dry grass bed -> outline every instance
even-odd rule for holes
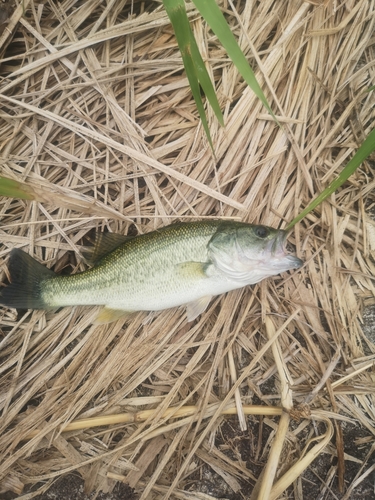
[[[182,310],[169,310],[157,315],[136,314],[128,320],[93,327],[94,308],[65,308],[57,312],[1,310],[0,364],[0,491],[12,490],[26,500],[35,484],[43,492],[57,479],[77,470],[85,482],[86,491],[110,491],[119,480],[135,488],[141,499],[213,499],[215,494],[200,487],[208,469],[226,488],[221,497],[259,499],[288,498],[336,498],[339,490],[346,500],[374,469],[374,347],[361,332],[362,306],[373,303],[374,279],[375,225],[368,215],[374,206],[374,178],[371,163],[365,163],[337,194],[297,226],[291,240],[306,263],[303,269],[215,299],[207,311],[192,324],[187,324]],[[156,3],[129,3],[124,0],[44,1],[25,0],[17,6],[1,38],[0,90],[1,174],[30,184],[43,202],[0,199],[1,280],[6,280],[6,262],[10,249],[19,246],[60,273],[84,269],[79,256],[84,237],[96,230],[147,232],[173,221],[219,216],[283,227],[335,177],[373,126],[375,96],[365,90],[375,83],[375,0],[308,2],[266,0],[222,4],[228,19],[284,128],[278,128],[242,81],[216,39],[191,6],[189,11],[197,41],[212,73],[227,125],[222,130],[208,109],[216,160],[207,144],[184,74],[176,42],[164,10]],[[244,457],[238,439],[225,440],[226,412],[254,445]],[[326,458],[315,496],[308,496],[309,481],[303,479],[315,457]],[[348,452],[345,431],[350,426],[363,434],[352,434],[356,447],[367,449],[361,460]],[[345,473],[353,463],[357,467],[350,477]]]

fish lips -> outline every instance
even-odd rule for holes
[[[279,230],[277,235],[270,243],[270,249],[272,257],[278,259],[282,259],[284,262],[288,262],[289,269],[297,269],[301,267],[305,263],[301,259],[294,255],[287,253],[286,248],[286,241],[288,233],[283,230]]]
[[[289,269],[297,269],[303,266],[304,262],[299,258],[296,256],[289,254],[288,254],[283,258],[286,260],[290,263],[290,265]]]

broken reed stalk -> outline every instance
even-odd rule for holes
[[[273,321],[268,315],[265,320],[265,326],[268,338],[271,339],[275,337],[275,341],[272,345],[272,350],[280,381],[281,404],[284,411],[281,415],[276,434],[274,438],[265,468],[261,478],[261,484],[256,496],[257,500],[276,500],[306,469],[311,463],[323,450],[329,443],[333,435],[333,426],[330,420],[326,418],[321,419],[326,423],[327,429],[325,434],[314,439],[321,441],[304,456],[300,457],[294,465],[273,485],[276,474],[281,453],[287,436],[290,420],[290,413],[293,407],[293,399],[291,387],[293,383],[286,365],[280,346]],[[254,491],[258,491],[256,487]]]
[[[288,430],[290,418],[289,413],[293,406],[292,390],[291,389],[292,382],[289,375],[280,346],[273,321],[269,316],[265,316],[265,327],[269,340],[275,339],[271,347],[276,366],[278,371],[280,382],[281,404],[283,409],[276,434],[272,444],[268,460],[263,473],[260,479],[261,483],[258,492],[256,486],[257,496],[258,500],[269,500],[272,487],[276,474],[281,453]]]
[[[269,496],[269,500],[276,500],[308,467],[323,451],[325,447],[329,444],[333,436],[334,430],[332,422],[328,419],[322,416],[320,420],[326,424],[326,433],[313,439],[321,441],[317,444],[302,457],[298,459],[296,463],[273,485]],[[306,449],[308,445],[306,445]]]
[[[67,432],[79,430],[87,430],[96,427],[110,426],[129,423],[137,423],[145,421],[155,414],[158,410],[144,410],[136,413],[125,413],[95,417],[73,421],[65,426],[62,426],[57,432]],[[185,406],[177,409],[171,407],[161,415],[161,419],[182,418],[192,416],[199,416],[199,406]],[[278,407],[271,407],[251,405],[243,405],[242,410],[245,415],[277,416],[282,414],[283,409]],[[237,406],[224,409],[221,413],[223,415],[236,415],[238,411]],[[213,405],[208,408],[206,414],[201,418],[209,418],[216,410],[218,405]],[[36,429],[23,438],[28,440],[38,436],[43,431]]]

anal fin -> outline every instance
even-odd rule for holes
[[[96,318],[94,322],[96,325],[105,324],[115,321],[132,313],[132,311],[129,311],[117,309],[113,309],[106,306],[101,309]]]
[[[186,307],[187,321],[190,322],[192,321],[205,311],[209,304],[212,298],[212,296],[205,296],[198,299],[196,300],[187,304]]]

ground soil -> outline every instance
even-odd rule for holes
[[[337,464],[331,460],[331,454],[321,454],[303,474],[302,478],[303,500],[312,500],[321,499],[328,500],[340,500],[344,496],[346,488],[353,480],[359,471],[361,466],[359,462],[364,460],[372,445],[370,434],[364,429],[353,425],[343,424],[344,450],[348,458],[345,462],[345,490],[340,493],[336,474],[322,497],[322,490],[332,469]],[[258,477],[266,463],[267,457],[261,457],[259,451],[264,448],[270,433],[270,429],[255,417],[248,420],[249,427],[246,432],[242,432],[234,418],[228,418],[221,428],[215,443],[220,450],[231,458],[240,459],[253,474]],[[96,492],[84,493],[84,483],[78,474],[71,474],[59,478],[47,492],[34,498],[41,500],[135,500],[139,498],[137,491],[122,483],[118,482],[111,493]],[[202,493],[218,499],[241,500],[250,498],[254,486],[254,482],[238,479],[242,489],[235,494],[224,480],[206,464],[202,464],[198,472],[191,477],[186,489],[190,493]],[[375,472],[371,472],[350,495],[350,500],[373,500],[375,496],[374,489]],[[0,494],[0,500],[16,500],[17,495],[10,493]],[[368,460],[366,469],[375,464],[375,456]],[[293,488],[289,488],[290,498],[295,498]],[[358,463],[352,460],[357,459]]]

